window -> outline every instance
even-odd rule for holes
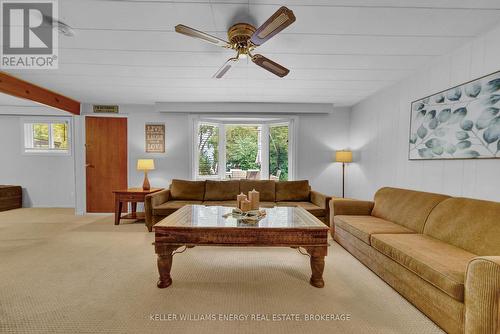
[[[70,154],[70,146],[69,137],[70,125],[69,120],[38,120],[34,121],[23,121],[24,133],[24,153],[45,153],[66,154]]]
[[[204,123],[200,123],[197,136],[198,164],[198,176],[204,177],[217,176],[218,174],[219,129],[217,125]]]
[[[225,125],[226,176],[226,178],[235,179],[247,178],[252,179],[260,179],[261,171],[261,127],[254,125]]]
[[[289,133],[289,129],[288,125],[278,125],[269,127],[269,168],[270,178],[283,181],[288,179],[289,139],[288,141]]]
[[[193,179],[269,179],[277,181],[293,180],[293,143],[292,139],[294,120],[293,116],[288,118],[267,119],[263,118],[248,119],[240,118],[204,118],[200,116],[193,119],[193,127],[195,134],[192,157],[194,162],[193,167]]]

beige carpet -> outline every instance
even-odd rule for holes
[[[310,272],[308,258],[291,249],[275,249],[197,247],[175,256],[172,271],[174,282],[170,288],[161,290],[156,287],[157,275],[152,233],[147,233],[143,224],[135,223],[113,226],[112,217],[95,216],[75,217],[69,209],[22,209],[0,213],[0,333],[420,333],[442,333],[438,327],[342,248],[333,242],[327,258],[324,276],[326,284],[324,289],[313,288],[308,283]],[[335,315],[334,319],[305,320],[308,314],[321,315]],[[298,320],[278,318],[280,314],[297,314]],[[351,320],[340,320],[342,314],[348,314]],[[227,319],[238,315],[240,319]]]

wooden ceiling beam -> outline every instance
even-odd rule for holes
[[[4,72],[0,72],[0,92],[17,97],[33,101],[41,104],[59,109],[76,115],[80,115],[80,102],[52,91],[12,76]]]

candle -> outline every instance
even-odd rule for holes
[[[251,209],[254,210],[258,210],[260,205],[260,196],[259,192],[254,189],[251,191],[249,191],[248,196],[249,201],[251,202]]]
[[[241,203],[242,201],[247,199],[247,196],[245,194],[241,193],[238,195],[237,196],[237,206],[240,210],[241,208]]]
[[[244,212],[250,211],[252,209],[251,204],[251,203],[248,199],[244,199],[243,201],[242,199],[240,206],[241,204],[241,208],[240,209]]]

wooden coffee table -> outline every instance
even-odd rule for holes
[[[322,276],[324,268],[324,258],[327,254],[329,228],[314,216],[301,207],[282,207],[266,208],[267,216],[256,225],[242,223],[233,218],[222,218],[225,213],[231,212],[232,208],[215,206],[189,205],[180,209],[153,226],[155,234],[155,249],[159,274],[158,288],[166,288],[172,284],[171,271],[173,255],[179,247],[210,246],[222,246],[281,247],[304,248],[309,255],[312,273],[309,284],[319,288],[325,286]]]

